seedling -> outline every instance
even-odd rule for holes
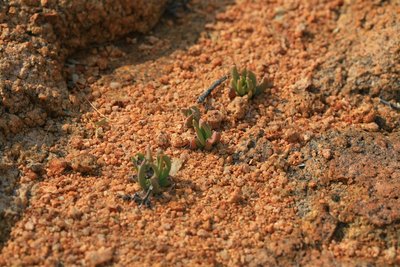
[[[100,138],[98,137],[102,135],[99,133],[101,133],[103,129],[102,127],[107,126],[108,124],[108,122],[106,118],[104,118],[94,123],[96,128],[95,129],[95,137],[98,138]]]
[[[238,95],[236,96],[241,96],[248,95],[249,99],[255,96],[260,94],[268,87],[268,83],[264,80],[259,84],[257,84],[257,80],[255,75],[251,70],[243,69],[240,75],[235,65],[231,71],[232,80],[231,83],[231,93]]]
[[[199,148],[207,150],[211,150],[212,146],[220,141],[221,136],[220,133],[211,130],[211,127],[204,121],[202,119],[198,120],[193,119],[192,123],[196,133],[196,137],[191,140],[190,143],[190,147],[191,149],[195,149]]]
[[[195,105],[189,108],[182,111],[186,118],[185,123],[186,127],[191,128],[195,130],[196,135],[189,143],[191,149],[195,149],[199,148],[207,150],[211,150],[212,146],[220,141],[220,133],[211,130],[211,128],[205,121],[200,118],[201,116],[200,111]]]
[[[183,109],[182,112],[186,118],[185,125],[189,128],[193,127],[193,120],[199,121],[200,119],[200,110],[195,106],[193,106],[187,109]]]
[[[158,194],[162,193],[163,189],[171,185],[171,181],[169,176],[171,168],[171,159],[161,151],[159,151],[154,161],[150,148],[151,147],[147,147],[146,155],[139,153],[134,157],[132,159],[135,168],[137,172],[137,180],[142,189],[147,193],[143,199],[137,195],[133,198],[140,203],[140,205],[144,204],[149,205],[149,198],[151,194]]]

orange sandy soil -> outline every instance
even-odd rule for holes
[[[190,12],[180,11],[178,20],[165,16],[153,31],[143,36],[132,35],[121,41],[79,51],[66,69],[76,82],[69,99],[78,107],[69,118],[50,119],[43,128],[32,129],[6,143],[5,153],[16,160],[21,174],[13,204],[19,206],[17,218],[5,238],[0,257],[0,265],[17,266],[43,265],[48,266],[100,265],[137,266],[372,266],[400,265],[400,132],[399,111],[379,102],[379,96],[394,104],[400,101],[399,62],[400,30],[398,1],[249,1],[197,1],[190,2]],[[219,128],[223,140],[209,152],[193,151],[184,146],[193,133],[184,127],[181,109],[194,105],[198,96],[216,80],[228,72],[233,64],[253,70],[260,79],[265,76],[273,82],[273,87],[251,101],[236,99],[234,107],[228,96],[228,82],[217,88],[201,108],[211,121],[217,116],[224,118]],[[154,152],[160,147],[173,158],[182,160],[183,166],[173,178],[176,183],[175,189],[164,193],[162,198],[152,198],[153,209],[140,208],[133,202],[125,202],[117,196],[138,192],[141,188],[130,178],[135,174],[130,158],[138,152],[143,152],[149,143]]]

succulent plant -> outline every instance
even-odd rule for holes
[[[190,128],[193,127],[193,120],[195,120],[199,121],[200,117],[200,110],[195,106],[193,106],[187,109],[183,109],[182,112],[186,118],[185,123],[186,127]]]
[[[255,75],[251,70],[243,69],[240,75],[235,65],[231,71],[232,80],[231,83],[231,93],[238,95],[236,96],[241,96],[248,95],[249,99],[261,93],[268,87],[268,83],[264,80],[259,84],[257,84],[257,80]]]
[[[206,150],[210,150],[214,144],[218,143],[220,140],[221,136],[219,132],[213,131],[211,129],[209,125],[204,121],[202,119],[198,120],[193,119],[192,122],[194,128],[196,133],[196,137],[191,140],[190,143],[190,148],[192,149],[203,148]]]
[[[158,194],[162,192],[162,188],[168,187],[171,183],[169,178],[169,174],[171,169],[171,162],[170,158],[161,151],[158,152],[155,161],[154,160],[151,152],[149,147],[147,147],[146,155],[139,153],[134,157],[132,159],[134,166],[137,171],[137,180],[144,191],[151,191],[155,194]]]
[[[194,128],[196,135],[189,143],[190,148],[193,149],[202,148],[200,149],[211,150],[212,146],[220,141],[220,133],[216,132],[217,131],[212,131],[211,127],[203,120],[201,118],[200,110],[195,106],[190,107],[190,108],[182,110],[182,111],[186,118],[185,122],[185,126],[189,128]]]

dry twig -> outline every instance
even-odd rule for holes
[[[400,105],[398,104],[394,104],[381,98],[379,98],[380,102],[385,105],[386,105],[395,110],[400,111]]]
[[[108,120],[110,120],[107,116],[101,113],[86,97],[84,97],[85,99],[94,110],[102,117]]]
[[[228,77],[229,76],[225,75],[219,79],[212,84],[206,91],[199,96],[197,102],[199,103],[203,103],[208,96],[210,95],[213,90],[225,81]]]

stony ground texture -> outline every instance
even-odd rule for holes
[[[79,77],[71,90],[71,99],[79,109],[71,109],[71,116],[63,119],[46,119],[43,127],[24,131],[5,142],[0,174],[9,180],[1,185],[17,184],[18,189],[7,195],[14,205],[2,212],[19,219],[3,237],[0,265],[44,265],[197,266],[335,266],[400,265],[400,112],[394,108],[381,103],[379,97],[394,104],[400,101],[400,25],[398,19],[400,5],[398,1],[282,1],[208,1],[192,0],[188,10],[181,9],[177,16],[165,16],[153,32],[140,36],[132,35],[115,43],[93,47],[70,57],[66,72]],[[188,150],[186,139],[194,134],[183,127],[182,109],[193,105],[200,94],[213,82],[228,72],[233,64],[254,70],[259,78],[268,77],[274,86],[253,100],[228,98],[228,83],[217,89],[201,108],[222,134],[222,141],[210,152]],[[118,196],[139,191],[139,186],[130,179],[134,173],[130,159],[135,153],[144,151],[149,143],[154,151],[162,147],[167,154],[184,163],[174,178],[177,186],[159,199],[153,199],[153,210],[138,207],[135,203],[122,201]],[[106,63],[103,71],[93,68],[98,61]]]
[[[58,115],[68,115],[71,108],[70,93],[67,87],[67,78],[71,82],[76,82],[76,77],[71,77],[65,72],[64,65],[65,57],[77,49],[95,43],[108,41],[132,31],[145,32],[156,24],[165,7],[166,0],[141,0],[129,1],[125,0],[111,1],[69,1],[47,0],[38,1],[34,0],[5,0],[0,2],[0,117],[0,134],[10,135],[18,132],[25,127],[44,126],[47,117]],[[105,63],[97,62],[102,68]]]

